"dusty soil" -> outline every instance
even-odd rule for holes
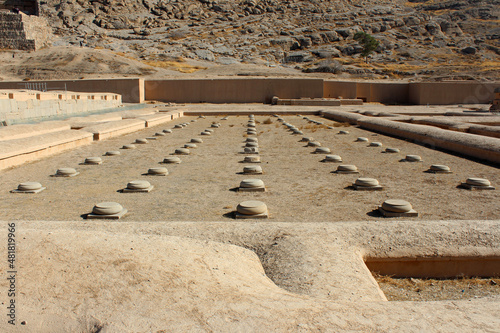
[[[500,207],[491,203],[499,201],[500,191],[470,191],[456,188],[469,177],[488,178],[495,187],[500,183],[500,175],[497,168],[394,138],[379,135],[353,127],[328,129],[324,126],[312,125],[299,117],[287,115],[286,120],[302,129],[305,136],[312,136],[335,154],[342,156],[344,164],[354,164],[360,169],[360,174],[335,174],[337,163],[320,163],[324,155],[313,154],[314,149],[299,141],[302,136],[293,135],[273,119],[271,124],[261,124],[268,116],[256,116],[259,143],[264,174],[257,176],[242,175],[243,146],[247,116],[239,116],[220,121],[223,125],[187,156],[181,156],[182,164],[166,166],[171,174],[165,177],[142,176],[150,167],[159,166],[161,161],[190,140],[222,117],[210,117],[200,119],[183,129],[173,129],[174,132],[133,150],[121,150],[122,156],[103,157],[104,163],[99,166],[80,165],[86,157],[103,155],[106,151],[115,150],[140,138],[151,136],[156,132],[193,118],[183,118],[159,127],[99,142],[3,172],[0,176],[0,219],[13,220],[74,220],[89,212],[97,202],[112,201],[119,202],[130,211],[123,220],[136,221],[216,221],[230,218],[227,214],[234,210],[239,202],[251,199],[263,200],[269,207],[271,221],[305,222],[314,221],[376,221],[382,219],[375,209],[386,199],[397,198],[408,200],[420,214],[413,220],[496,219],[500,218]],[[258,178],[263,180],[267,188],[266,193],[240,193],[231,191],[245,178]],[[358,177],[377,178],[385,190],[376,192],[356,191],[349,188]],[[8,193],[24,181],[39,181],[48,189],[37,195],[23,195]],[[128,182],[136,179],[147,179],[155,188],[151,193],[119,193]],[[51,177],[60,167],[74,167],[81,173],[71,178]],[[453,174],[431,174],[425,172],[431,164],[445,164],[451,168]],[[354,142],[359,135],[383,143],[383,147],[373,148],[364,143]],[[423,163],[399,162],[407,154],[422,155]],[[396,147],[402,149],[400,154],[383,154],[384,147]],[[339,129],[349,129],[350,135],[337,135]],[[325,119],[325,125],[339,125]]]
[[[498,295],[476,298],[472,297],[465,301],[414,302],[385,302],[373,278],[360,259],[362,255],[418,256],[491,254],[498,250],[500,236],[497,221],[401,221],[317,223],[223,222],[172,222],[46,221],[33,222],[16,221],[18,293],[17,299],[18,321],[27,321],[22,330],[29,332],[96,332],[100,328],[106,332],[169,331],[260,331],[262,327],[277,332],[300,331],[384,331],[413,332],[422,329],[432,332],[480,331],[493,333],[500,322],[498,315]],[[269,279],[263,274],[258,258],[242,246],[257,253]],[[5,321],[0,321],[3,332],[12,330]],[[9,281],[1,279],[0,288],[5,289]],[[2,233],[6,232],[6,223],[2,223]],[[6,251],[6,242],[2,242],[2,251]]]

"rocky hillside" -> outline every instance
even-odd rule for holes
[[[323,72],[375,78],[475,78],[498,79],[500,48],[500,0],[463,0],[437,1],[413,0],[408,2],[397,0],[368,1],[296,0],[284,1],[262,0],[229,1],[187,0],[47,0],[41,3],[42,14],[48,17],[58,38],[54,42],[54,46],[81,45],[110,50],[118,54],[140,60],[150,66],[162,66],[162,62],[182,59],[221,64],[247,63],[296,68],[303,72]],[[381,43],[367,65],[360,56],[361,47],[353,38],[356,31],[363,31],[373,35]]]

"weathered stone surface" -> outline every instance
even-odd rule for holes
[[[411,210],[412,210],[412,205],[408,202],[404,200],[394,199],[390,199],[383,202],[382,207],[385,210],[390,212],[401,213],[407,212]]]
[[[116,214],[122,211],[123,207],[119,204],[115,202],[103,202],[96,204],[93,208],[92,212],[95,214],[100,215],[109,215]]]

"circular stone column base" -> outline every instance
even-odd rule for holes
[[[378,209],[381,214],[385,217],[414,217],[419,215],[413,208],[410,203],[404,200],[396,199],[390,199],[385,201]]]
[[[355,190],[364,191],[374,191],[381,190],[384,188],[379,184],[378,180],[371,178],[358,178],[352,186]]]
[[[173,154],[174,155],[190,155],[190,152],[188,148],[178,148],[178,150],[177,148]]]
[[[243,152],[240,152],[240,154],[259,154],[259,148],[253,147],[245,147]]]
[[[406,155],[406,157],[400,161],[404,162],[423,162],[422,158],[418,155]]]
[[[31,193],[31,194],[35,193],[39,193],[47,188],[42,186],[40,183],[36,182],[26,182],[18,185],[18,188],[9,192],[14,193]]]
[[[239,163],[261,163],[261,161],[260,156],[245,156],[244,160]]]
[[[432,173],[437,173],[448,174],[452,173],[452,172],[448,166],[444,165],[431,165],[429,169],[425,172]]]
[[[471,177],[466,180],[467,181],[463,183],[459,186],[461,187],[470,190],[495,190],[495,189],[491,184],[489,180],[480,178]]]
[[[263,202],[257,201],[244,201],[238,205],[237,209],[235,213],[235,219],[259,219],[268,218],[268,211],[267,207]]]
[[[175,157],[174,156],[170,157],[166,157],[162,162],[159,163],[166,164],[177,164],[181,163],[181,159],[179,157]]]
[[[95,205],[91,213],[87,214],[86,219],[119,219],[125,215],[128,211],[117,203],[111,202],[104,202]]]
[[[102,159],[99,157],[89,157],[85,159],[85,161],[81,164],[86,165],[98,165],[102,164]]]
[[[128,183],[126,188],[122,189],[121,192],[124,193],[135,193],[133,192],[147,193],[151,191],[151,190],[155,187],[148,182],[148,181],[139,180],[135,180]]]
[[[154,187],[152,184],[151,186],[146,189],[131,189],[125,188],[120,191],[123,193],[136,193],[134,192],[142,193],[146,193],[151,192]]]
[[[381,185],[373,186],[364,186],[353,184],[352,186],[355,190],[360,191],[379,191],[383,190],[383,187]]]
[[[417,217],[418,215],[417,211],[416,211],[413,209],[407,212],[404,212],[400,213],[387,211],[385,210],[381,207],[379,207],[378,210],[384,217]]]
[[[238,191],[241,192],[266,192],[266,190],[265,186],[261,186],[263,187],[254,187],[248,188],[242,187],[238,187]]]
[[[245,192],[265,192],[266,190],[265,186],[263,181],[259,179],[245,179],[240,182],[240,187],[239,185],[238,191]]]
[[[243,169],[243,173],[246,174],[262,174],[263,172],[261,167],[259,166],[245,166]]]
[[[384,153],[400,153],[400,149],[396,148],[386,148],[385,151],[381,152]]]
[[[121,155],[120,151],[109,151],[105,153],[105,156],[114,156]]]
[[[340,163],[342,162],[342,158],[338,155],[328,155],[320,162],[329,163]]]
[[[56,174],[50,176],[53,177],[73,177],[79,174],[75,169],[71,168],[61,168],[56,171]]]
[[[144,175],[153,176],[167,176],[168,174],[168,169],[163,167],[154,167],[147,170],[149,171]]]
[[[359,171],[356,166],[352,165],[340,165],[336,168],[338,169],[332,172],[334,173],[341,174],[355,174],[359,173]]]

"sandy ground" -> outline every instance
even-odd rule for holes
[[[360,175],[339,175],[331,173],[337,165],[318,162],[323,158],[276,122],[261,124],[269,116],[256,116],[264,175],[259,176],[269,189],[264,193],[241,193],[229,191],[249,176],[241,175],[246,116],[228,117],[210,138],[198,134],[219,117],[200,119],[187,117],[164,125],[89,145],[0,173],[0,220],[16,223],[18,279],[17,316],[19,332],[134,332],[201,331],[245,332],[376,331],[414,332],[419,331],[453,332],[462,331],[495,332],[500,325],[498,286],[490,293],[457,301],[421,302],[388,302],[363,262],[364,257],[498,256],[500,239],[498,191],[469,191],[456,188],[459,183],[472,176],[488,178],[496,187],[500,182],[500,175],[497,168],[397,139],[350,127],[337,127],[333,130],[311,125],[297,116],[285,116],[286,121],[303,128],[304,136],[312,136],[344,158],[345,163],[358,165]],[[99,166],[79,165],[88,156],[98,156],[186,120],[197,119],[194,123],[135,150],[121,150],[122,156],[103,157],[104,163]],[[171,173],[165,177],[147,177],[141,175],[194,137],[202,137],[204,142],[178,165],[166,165]],[[386,198],[408,199],[419,213],[419,217],[385,219],[372,212]],[[268,206],[271,214],[268,220],[234,220],[230,214],[239,202],[249,199],[263,200]],[[117,201],[130,211],[119,221],[99,221],[82,219],[96,202]],[[359,176],[375,177],[386,188],[380,192],[357,192],[346,188]],[[17,195],[8,192],[24,181],[39,181],[48,188],[37,195]],[[151,193],[118,193],[132,179],[148,179],[155,187]],[[438,175],[424,173],[431,163],[449,164],[454,174]],[[75,167],[81,174],[72,178],[49,177],[60,167]],[[383,148],[370,148],[354,141],[359,135],[384,144]],[[420,154],[425,162],[416,164],[398,162],[407,154]],[[386,147],[400,147],[401,155],[380,153]],[[12,327],[2,320],[0,330],[11,331]],[[336,134],[340,128],[351,132],[346,136]],[[8,281],[2,278],[0,288],[6,290]],[[2,234],[6,234],[7,222],[2,222]],[[6,253],[6,242],[1,243],[1,252]]]
[[[352,127],[329,129],[309,124],[298,116],[286,116],[287,121],[303,129],[304,136],[312,136],[335,154],[342,156],[344,164],[354,164],[360,169],[360,174],[335,174],[337,163],[320,163],[324,155],[313,154],[314,149],[299,141],[302,136],[292,135],[274,120],[272,124],[257,124],[258,136],[264,174],[256,176],[242,175],[243,146],[247,116],[240,116],[221,121],[222,125],[211,137],[203,137],[204,142],[188,156],[181,156],[182,164],[166,166],[171,174],[165,177],[150,177],[142,175],[191,139],[199,136],[200,132],[222,117],[209,117],[197,121],[183,129],[174,129],[173,133],[133,150],[121,150],[122,155],[113,157],[103,156],[104,164],[97,166],[79,165],[86,157],[103,155],[107,151],[117,149],[140,138],[151,136],[156,132],[185,121],[184,119],[158,127],[96,143],[0,173],[0,220],[78,220],[98,202],[117,201],[130,211],[123,220],[134,221],[216,221],[223,219],[232,220],[225,215],[234,210],[239,202],[251,199],[263,200],[269,207],[271,221],[305,222],[314,221],[378,221],[381,217],[374,211],[387,198],[408,200],[419,213],[415,220],[482,219],[499,219],[500,206],[492,204],[500,200],[500,191],[470,191],[456,188],[469,177],[488,178],[495,187],[500,183],[500,174],[497,168],[400,140]],[[241,193],[230,191],[246,178],[258,178],[263,180],[267,188],[265,193]],[[385,190],[376,192],[356,191],[348,188],[359,177],[377,178]],[[8,193],[24,181],[39,181],[48,189],[37,195],[23,195]],[[136,179],[147,179],[155,188],[151,193],[119,193],[128,182]],[[71,178],[51,177],[60,167],[74,167],[81,173]],[[431,174],[425,172],[431,164],[445,164],[451,168],[453,174]],[[373,148],[364,143],[354,142],[359,135],[383,143],[383,148]],[[416,154],[422,157],[423,163],[399,162],[407,154]],[[386,146],[402,149],[400,154],[382,153]],[[349,129],[350,135],[337,135],[339,129]],[[263,122],[268,116],[257,116],[257,121]],[[335,124],[331,120],[324,124]]]
[[[412,255],[425,256],[457,254],[466,255],[495,253],[500,237],[498,221],[430,221],[426,222],[402,221],[317,223],[223,222],[120,222],[92,221],[30,222],[18,221],[16,225],[18,241],[18,294],[17,298],[18,320],[27,322],[20,330],[31,332],[97,332],[99,327],[105,332],[220,331],[259,332],[263,329],[276,332],[341,331],[453,332],[462,331],[494,332],[500,323],[498,315],[498,296],[474,298],[462,301],[420,302],[386,302],[361,259],[361,255]],[[0,326],[4,332],[10,327],[2,320]],[[6,290],[7,280],[1,279],[0,287]],[[258,256],[242,247],[253,250]]]

